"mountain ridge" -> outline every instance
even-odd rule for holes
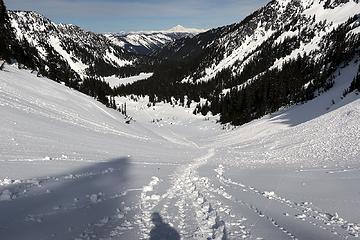
[[[124,31],[120,32],[120,34],[123,33],[123,34],[140,33],[150,33],[148,34],[155,33],[180,33],[180,32],[197,34],[208,31],[210,29],[194,28],[189,28],[179,24],[175,26],[168,29],[162,30],[149,30],[131,31],[126,32]],[[107,32],[110,34],[113,32]]]
[[[75,73],[82,78],[92,74],[87,72],[92,70],[90,68],[91,62],[100,61],[104,64],[114,68],[118,68],[128,64],[131,65],[131,59],[124,50],[113,45],[106,38],[99,34],[84,30],[76,25],[68,24],[57,24],[40,14],[32,11],[8,11],[10,17],[10,21],[18,40],[26,39],[31,45],[37,49],[40,56],[45,61],[49,51],[52,51],[66,62]],[[95,74],[102,75],[100,72],[95,70]],[[83,55],[87,52],[87,56]]]
[[[115,44],[134,54],[147,55],[151,55],[158,51],[165,46],[173,42],[182,38],[193,37],[200,33],[207,31],[206,29],[186,28],[180,25],[178,25],[168,30],[148,31],[144,31],[113,33],[109,33],[103,34],[107,37]]]

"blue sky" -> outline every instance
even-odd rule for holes
[[[101,32],[135,31],[144,30],[157,30],[168,29],[179,24],[186,27],[205,28],[211,28],[226,25],[239,21],[255,10],[269,2],[271,0],[5,0],[8,9],[17,10],[34,10],[59,23],[70,23],[75,24],[92,31]]]

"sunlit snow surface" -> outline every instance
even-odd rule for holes
[[[128,124],[120,113],[105,107],[91,98],[45,78],[40,78],[26,70],[20,70],[13,66],[7,66],[0,74],[0,239],[153,239],[156,234],[178,233],[182,239],[321,239],[358,239],[360,231],[360,192],[359,134],[360,104],[359,96],[354,93],[341,100],[342,91],[349,86],[358,64],[352,63],[341,70],[333,89],[310,102],[283,110],[235,129],[222,130],[222,126],[215,123],[217,117],[194,116],[191,109],[161,104],[148,108],[146,98],[136,102],[123,98],[116,99],[119,104],[127,102],[128,112],[135,120]],[[162,219],[154,219],[158,212]]]
[[[154,74],[152,73],[141,73],[138,75],[124,78],[120,78],[114,75],[114,76],[105,77],[104,79],[112,88],[117,87],[121,85],[124,85],[131,84],[137,81],[144,80],[148,79],[149,78]]]

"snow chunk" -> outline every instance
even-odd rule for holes
[[[151,198],[151,200],[156,201],[160,200],[161,199],[160,195],[152,195]]]
[[[143,192],[151,192],[153,191],[153,187],[157,185],[158,185],[158,184],[160,181],[161,180],[157,177],[153,176],[151,181],[148,186],[143,187]]]
[[[298,219],[304,220],[306,217],[306,215],[305,214],[298,214],[294,216]]]
[[[14,196],[10,191],[6,189],[6,190],[3,191],[0,196],[0,201],[8,201],[12,200]]]
[[[149,192],[153,191],[153,186],[145,186],[143,189],[144,192]]]
[[[263,196],[269,199],[274,199],[276,196],[275,192],[271,191],[272,192],[264,191]]]
[[[90,195],[90,196],[89,198],[92,203],[97,203],[102,201],[102,195],[104,194],[100,193],[97,193],[99,194],[94,194]]]

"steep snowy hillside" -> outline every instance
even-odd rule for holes
[[[200,43],[197,48],[202,48],[206,47],[206,52],[195,72],[190,76],[186,76],[183,81],[190,82],[198,82],[207,81],[214,78],[218,73],[225,69],[231,69],[233,75],[240,75],[246,65],[250,63],[252,59],[257,59],[265,46],[265,41],[282,48],[282,44],[286,44],[287,48],[285,52],[281,53],[271,67],[281,67],[283,63],[291,59],[295,59],[299,54],[303,56],[309,54],[313,57],[320,58],[319,53],[322,43],[328,34],[350,18],[356,16],[360,11],[360,3],[355,0],[333,0],[329,1],[321,0],[310,1],[306,0],[273,0],[269,4],[255,12],[240,23],[212,30],[213,33],[206,33],[198,36],[192,41]],[[174,51],[175,57],[180,57],[184,54],[188,54],[186,49],[182,54],[183,48],[187,48],[188,43],[185,40],[174,43],[169,50]],[[214,34],[216,38],[211,39],[210,43],[204,40]],[[359,25],[356,21],[354,28]]]
[[[160,31],[147,31],[139,32],[121,33],[117,34],[113,33],[105,34],[114,44],[119,46],[125,49],[130,52],[137,54],[148,55],[152,54],[168,44],[172,43],[176,40],[183,38],[190,37],[190,38],[198,34],[207,31],[203,29],[187,28],[180,25],[175,27],[168,30]]]
[[[34,12],[16,11],[8,11],[10,21],[19,42],[26,40],[29,45],[35,48],[39,57],[43,64],[39,66],[39,70],[46,71],[53,68],[52,64],[56,64],[61,66],[61,71],[69,72],[72,78],[80,78],[111,75],[117,72],[120,67],[133,64],[136,58],[121,48],[111,43],[105,36],[86,31],[74,25],[67,24],[67,25],[54,23],[40,14]]]
[[[51,80],[37,77],[29,71],[6,65],[0,77],[0,237],[7,240],[70,239],[169,239],[199,240],[210,239],[263,239],[278,240],[295,239],[318,240],[358,239],[360,232],[358,202],[360,140],[359,136],[360,101],[358,92],[351,93],[344,99],[341,95],[351,81],[351,76],[358,71],[358,62],[351,62],[334,80],[334,87],[326,93],[308,103],[286,109],[232,130],[223,131],[215,122],[216,117],[193,116],[192,109],[161,103],[148,107],[148,98],[117,98],[118,103],[127,102],[128,113],[135,120],[128,124],[119,112],[106,108],[89,97]]]

